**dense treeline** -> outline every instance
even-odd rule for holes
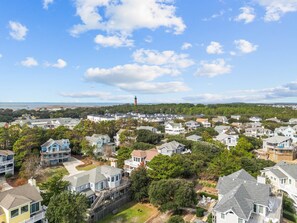
[[[125,104],[123,105],[100,107],[81,107],[73,109],[65,109],[65,110],[49,112],[50,111],[22,110],[15,111],[8,109],[0,109],[0,122],[11,122],[23,114],[31,114],[38,118],[54,118],[63,117],[82,118],[86,118],[88,114],[103,114],[107,112],[114,113],[124,113],[137,111],[141,113],[152,114],[156,113],[173,114],[198,115],[203,114],[210,117],[218,115],[223,115],[228,116],[236,114],[241,115],[245,118],[252,116],[260,116],[265,119],[273,117],[277,117],[285,121],[289,120],[290,118],[297,117],[297,110],[288,107],[284,108],[273,107],[268,105],[246,104],[225,104],[205,105],[197,104],[199,105],[189,104],[164,104],[142,105],[138,105],[136,110],[136,107],[130,104]]]

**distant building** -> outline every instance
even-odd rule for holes
[[[293,118],[289,120],[289,124],[292,125],[297,125],[297,118]]]
[[[110,155],[115,152],[115,144],[111,142],[111,140],[109,136],[105,134],[106,135],[98,134],[94,134],[91,136],[87,136],[85,137],[86,139],[89,143],[89,145],[94,147],[93,153],[96,155],[106,155],[107,153],[111,153]],[[108,151],[109,150],[111,151]]]
[[[165,143],[160,146],[157,146],[158,153],[162,154],[163,155],[173,156],[171,155],[175,154],[181,154],[190,153],[192,152],[188,149],[186,149],[185,145],[182,144],[177,142],[178,141],[170,141],[172,142]]]
[[[213,223],[270,223],[268,222],[280,223],[282,219],[282,196],[275,196],[271,194],[270,186],[259,182],[244,170],[241,170],[227,176],[221,177],[219,179],[217,187],[218,193],[218,203],[214,207],[212,212],[213,216]]]
[[[272,118],[270,118],[266,119],[266,121],[278,123],[281,123],[281,120],[280,120],[276,117]]]
[[[295,127],[288,126],[286,127],[282,127],[276,128],[274,132],[276,136],[279,135],[286,136],[291,138],[293,143],[297,143],[297,131],[293,128]]]
[[[201,123],[202,126],[206,128],[211,127],[211,123],[207,120],[209,119],[203,118],[198,118],[197,117],[196,122]]]
[[[228,120],[226,116],[217,116],[217,117],[212,119],[212,122],[215,123],[219,123],[228,124]]]
[[[45,219],[45,208],[41,204],[42,200],[43,200],[38,190],[35,186],[28,184],[24,185],[0,192],[0,222],[5,223],[43,223],[47,222]]]
[[[240,120],[241,116],[239,115],[231,115],[231,119],[238,120]]]
[[[165,134],[174,135],[185,134],[185,132],[186,132],[184,127],[183,127],[181,123],[176,123],[170,122],[166,124],[165,125]]]
[[[245,131],[244,135],[250,137],[260,138],[264,136],[271,137],[274,135],[273,131],[269,129],[265,129],[264,127],[255,127],[253,128],[246,128]]]
[[[198,141],[202,141],[202,137],[194,134],[195,135],[191,135],[185,138],[188,140],[198,142]]]
[[[109,121],[113,121],[117,119],[113,116],[109,115],[89,115],[88,114],[87,119],[94,122]]]
[[[156,156],[159,154],[157,150],[156,149],[153,149],[149,150],[133,150],[132,154],[131,152],[131,157],[133,158],[124,161],[124,168],[125,172],[130,174],[132,171],[142,165],[145,166],[149,162]]]
[[[200,124],[198,122],[191,120],[187,122],[185,122],[185,126],[186,126],[188,130],[196,130],[199,126],[200,128]]]
[[[14,175],[14,153],[12,151],[8,150],[0,150],[0,174],[5,174],[3,175],[10,174]]]
[[[251,122],[258,123],[262,121],[262,118],[255,116],[251,117],[249,119]]]
[[[57,140],[49,139],[47,142],[42,145],[41,146],[41,152],[40,150],[41,158],[41,165],[44,166],[50,166],[59,164],[65,162],[69,161],[71,154],[70,143],[68,139]]]
[[[216,140],[227,146],[228,150],[229,149],[236,146],[238,142],[239,136],[237,135],[231,135],[223,133],[219,134],[219,135],[215,137],[215,141]]]
[[[140,126],[135,129],[140,130],[146,130],[150,131],[154,133],[160,133],[157,129],[151,126]]]

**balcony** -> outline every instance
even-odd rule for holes
[[[20,223],[34,223],[41,220],[44,220],[44,222],[47,222],[46,218],[45,220],[45,215],[46,211],[44,210],[34,215],[29,219],[22,222]]]
[[[41,150],[40,154],[43,155],[57,154],[64,153],[70,153],[71,151],[71,149],[66,149],[66,150],[52,151],[42,152]]]
[[[41,160],[43,161],[44,160],[50,161],[51,160],[66,159],[70,158],[72,156],[69,154],[66,155],[66,154],[62,156],[41,156]]]
[[[4,160],[0,161],[0,166],[9,164],[13,164],[14,163],[14,159],[10,159],[12,160],[8,160],[2,161]]]

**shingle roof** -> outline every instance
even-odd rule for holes
[[[288,177],[284,174],[284,173],[277,169],[270,169],[271,172],[276,176],[281,179],[286,178]]]
[[[0,193],[0,206],[4,208],[9,209],[16,207],[29,202],[33,202],[42,201],[42,198],[36,187],[30,185],[30,184],[26,184],[9,190],[4,191]]]
[[[164,149],[171,150],[175,150],[180,146],[184,147],[185,145],[182,144],[176,141],[170,141],[172,142],[165,143],[158,147],[158,149]]]
[[[9,155],[14,155],[14,152],[9,150],[0,150],[0,155],[8,156]]]
[[[271,137],[263,140],[269,143],[277,144],[285,141],[290,140],[290,137],[282,136],[275,136]]]

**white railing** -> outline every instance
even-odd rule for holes
[[[45,213],[47,212],[43,211],[42,212],[38,212],[40,213],[34,215],[29,219],[22,222],[20,223],[34,223],[41,220],[45,220],[46,223],[48,221],[46,220],[45,219]]]
[[[9,164],[13,164],[14,163],[14,159],[10,160],[2,161],[0,161],[0,166],[3,165]]]

